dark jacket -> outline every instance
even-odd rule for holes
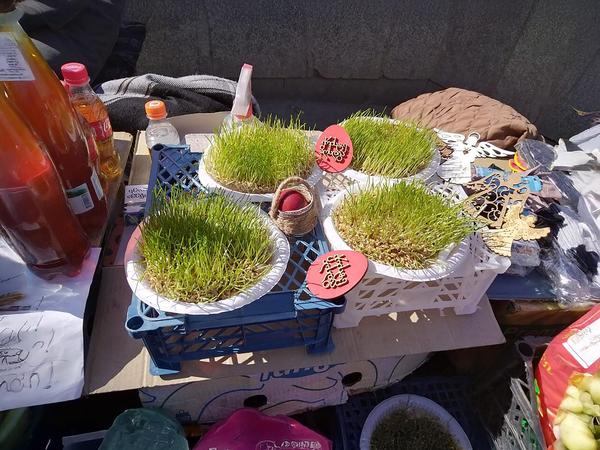
[[[61,64],[74,61],[85,64],[92,79],[100,72],[111,52],[118,38],[121,16],[124,8],[125,0],[25,0],[17,3],[17,8],[24,12],[20,23],[38,47],[53,69],[59,74]]]

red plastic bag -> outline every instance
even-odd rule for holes
[[[193,450],[283,450],[294,449],[303,450],[307,449],[332,450],[331,442],[317,433],[305,427],[297,421],[285,416],[268,416],[254,409],[246,408],[235,412],[226,420],[216,423],[202,439],[194,446]]]
[[[553,339],[544,353],[536,370],[536,380],[539,388],[538,405],[541,426],[548,449],[553,449],[553,443],[557,440],[553,428],[560,405],[564,398],[572,377],[578,373],[583,374],[594,374],[600,370],[600,304],[570,326],[564,330]]]

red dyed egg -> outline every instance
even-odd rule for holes
[[[308,202],[303,195],[294,189],[290,188],[282,191],[280,198],[279,206],[279,210],[284,212],[295,211],[303,208],[307,206]]]

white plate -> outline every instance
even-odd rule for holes
[[[290,254],[289,242],[285,236],[276,226],[266,213],[259,210],[260,217],[268,227],[274,251],[271,270],[255,285],[238,295],[210,303],[188,303],[162,296],[155,292],[143,278],[145,269],[142,260],[142,256],[139,251],[138,242],[142,236],[139,225],[129,239],[124,258],[127,281],[136,297],[148,305],[161,311],[181,314],[200,315],[216,314],[234,310],[246,305],[260,298],[269,292],[279,281],[286,270]]]
[[[237,200],[256,203],[263,202],[271,202],[273,198],[274,192],[261,194],[238,192],[223,185],[209,174],[205,166],[204,161],[212,146],[211,144],[206,150],[202,159],[200,160],[198,170],[198,175],[200,183],[210,191],[219,191]],[[323,175],[323,172],[316,164],[306,180],[312,188],[319,182]],[[313,139],[315,138],[309,137],[312,146],[314,146]]]
[[[370,260],[369,258],[369,273],[373,273],[385,275],[396,279],[421,282],[441,279],[449,276],[456,271],[469,257],[471,253],[470,242],[471,236],[468,236],[459,243],[444,250],[439,256],[436,262],[427,268],[414,270],[408,269],[403,269]],[[351,195],[366,188],[355,184],[351,186],[346,190],[340,192],[323,206],[322,215],[322,220],[324,232],[332,250],[354,250],[344,240],[337,231],[333,219],[333,213],[347,195]]]
[[[416,174],[405,178],[392,178],[381,176],[371,175],[349,168],[342,172],[346,176],[361,184],[371,183],[372,184],[379,184],[383,182],[393,183],[397,183],[403,180],[420,180],[425,181],[432,177],[436,173],[441,161],[441,156],[438,149],[435,147],[432,159],[427,167],[426,167]],[[375,117],[373,119],[381,121],[383,120],[387,120],[393,123],[401,123],[396,119]],[[339,124],[343,127],[343,121]]]

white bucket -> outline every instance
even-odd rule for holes
[[[466,434],[454,417],[438,404],[427,398],[421,396],[409,394],[404,394],[391,397],[376,406],[369,414],[362,429],[360,440],[360,450],[370,450],[372,434],[379,423],[392,413],[398,410],[405,409],[415,410],[423,413],[435,419],[438,419],[441,424],[454,439],[457,445],[463,450],[472,450],[471,444]]]
[[[266,213],[258,210],[260,217],[268,227],[274,251],[271,263],[271,269],[257,284],[235,296],[210,303],[186,303],[157,294],[143,278],[145,269],[142,256],[139,251],[138,243],[141,238],[141,230],[139,225],[130,238],[126,250],[124,259],[127,280],[130,287],[138,299],[150,306],[161,311],[181,314],[200,315],[217,314],[237,309],[250,303],[260,298],[271,291],[273,287],[277,284],[286,270],[290,254],[289,242],[285,236],[276,226]]]

